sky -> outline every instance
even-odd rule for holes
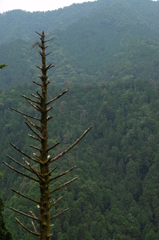
[[[96,1],[94,0],[57,0],[59,1],[53,0],[0,0],[0,13],[16,9],[19,9],[32,12],[35,11],[43,11],[54,10],[60,8],[64,8],[62,7],[68,6],[74,3],[91,2]]]

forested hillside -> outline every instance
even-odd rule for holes
[[[37,72],[34,66],[37,63],[35,51],[32,46],[37,39],[34,31],[40,31],[45,30],[50,38],[55,36],[55,40],[50,44],[50,48],[55,52],[48,60],[54,63],[56,67],[54,71],[50,75],[53,83],[63,84],[66,80],[72,83],[83,83],[101,82],[105,79],[109,81],[129,79],[146,78],[154,80],[158,80],[159,68],[159,45],[158,41],[159,37],[159,32],[158,28],[159,24],[159,3],[146,0],[135,1],[127,0],[97,0],[99,1],[80,4],[75,4],[69,7],[55,11],[32,13],[17,10],[5,13],[0,15],[1,26],[0,27],[1,32],[0,41],[0,62],[8,62],[9,68],[4,70],[2,79],[2,73],[0,73],[0,80],[1,88],[5,89],[19,84],[30,83],[30,79],[34,78]]]
[[[79,4],[55,11],[30,13],[18,10],[0,14],[0,63],[9,64],[0,73],[0,171],[4,172],[0,184],[0,227],[3,222],[2,212],[3,206],[1,199],[5,202],[4,215],[6,226],[13,235],[13,240],[36,240],[26,232],[15,222],[15,215],[31,229],[30,221],[10,210],[11,206],[27,213],[32,210],[38,215],[37,206],[10,191],[11,187],[36,199],[39,197],[39,188],[37,184],[6,168],[2,161],[5,161],[20,171],[20,166],[7,157],[7,153],[23,164],[22,156],[11,148],[10,141],[30,155],[34,153],[29,146],[33,143],[28,137],[29,132],[22,116],[12,111],[11,107],[36,116],[34,110],[26,104],[20,96],[22,94],[29,96],[37,91],[36,87],[31,85],[31,80],[35,79],[38,72],[35,65],[39,65],[41,59],[37,57],[36,36],[33,32],[45,30],[48,38],[55,36],[54,41],[50,45],[48,52],[53,50],[53,54],[49,54],[47,63],[53,62],[55,66],[49,73],[50,83],[49,87],[48,98],[52,98],[68,88],[68,93],[54,103],[50,115],[55,116],[49,122],[49,144],[54,145],[58,140],[61,144],[51,151],[51,156],[58,154],[77,139],[86,128],[92,125],[93,129],[78,145],[65,156],[61,157],[56,165],[51,166],[57,168],[54,174],[60,173],[75,165],[77,169],[70,175],[78,176],[78,180],[54,195],[55,199],[63,195],[64,199],[52,210],[52,214],[56,214],[62,209],[69,207],[69,211],[54,221],[52,240],[159,240],[159,234],[159,94],[159,3],[146,0],[99,0],[95,2]],[[56,185],[63,183],[63,178],[57,180]],[[72,178],[65,176],[67,181]],[[4,234],[9,234],[5,228]],[[55,187],[52,183],[50,188]]]
[[[159,120],[158,122],[159,115],[158,111],[159,105],[159,83],[146,80],[130,80],[118,82],[108,83],[104,83],[100,85],[93,84],[75,85],[70,85],[70,90],[65,96],[56,102],[52,111],[54,118],[50,121],[49,126],[50,145],[54,144],[57,140],[61,142],[60,146],[55,149],[51,154],[52,156],[59,152],[71,143],[91,124],[93,128],[89,135],[73,150],[66,157],[62,157],[59,161],[57,170],[59,173],[73,165],[78,166],[73,175],[79,177],[78,181],[63,190],[64,199],[57,207],[54,211],[57,212],[64,207],[69,207],[70,211],[55,221],[55,225],[52,229],[53,236],[52,240],[76,240],[86,239],[90,240],[121,239],[145,240],[152,239],[157,240],[159,237],[158,213],[159,209],[159,174],[158,170],[159,162],[158,154],[159,144]],[[9,107],[15,107],[23,112],[34,113],[31,107],[25,105],[25,102],[20,98],[20,94],[30,95],[30,93],[35,92],[36,88],[25,85],[24,87],[20,86],[4,92],[1,90],[0,97],[1,106],[0,115],[0,145],[1,159],[9,163],[13,166],[19,169],[19,166],[9,160],[6,156],[8,154],[22,162],[22,156],[12,149],[9,143],[12,142],[22,149],[26,152],[31,152],[29,138],[27,137],[28,131],[21,116],[11,111]],[[1,163],[0,166],[4,173],[4,177],[0,186],[0,191],[3,199],[6,203],[4,214],[8,228],[13,232],[14,239],[34,239],[23,231],[17,224],[14,219],[16,214],[9,209],[9,205],[27,213],[32,208],[38,215],[36,205],[31,207],[31,203],[27,200],[21,198],[8,190],[12,187],[20,191],[33,197],[38,198],[39,192],[37,185],[9,170]],[[50,86],[49,95],[54,96],[63,90],[57,86]],[[29,222],[24,223],[29,226]]]

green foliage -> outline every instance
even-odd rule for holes
[[[77,165],[76,174],[80,179],[63,190],[64,199],[57,206],[53,213],[55,214],[64,208],[70,207],[70,211],[55,221],[52,229],[53,235],[52,240],[75,240],[120,239],[129,240],[153,239],[157,240],[159,236],[159,227],[158,223],[159,215],[159,175],[158,171],[159,163],[158,153],[159,121],[158,123],[159,83],[146,80],[127,80],[122,82],[103,83],[100,85],[93,84],[77,85],[70,85],[69,94],[55,102],[52,112],[55,120],[49,123],[50,141],[50,145],[59,140],[62,144],[51,152],[51,156],[59,153],[73,142],[79,136],[81,131],[91,124],[93,128],[89,135],[72,151],[68,155],[60,159],[58,165],[55,175],[66,170],[73,165]],[[10,106],[14,107],[18,104],[17,108],[21,111],[26,111],[28,114],[33,113],[31,107],[27,107],[20,97],[20,93],[28,95],[37,90],[33,87],[27,86],[23,87],[19,85],[18,87],[0,93],[0,100],[1,104],[0,115],[0,129],[1,133],[0,138],[0,145],[1,159],[6,159],[6,153],[10,154],[9,142],[13,142],[19,147],[29,153],[30,151],[28,138],[24,138],[28,133],[28,129],[24,125],[22,116],[10,111]],[[27,234],[14,222],[15,214],[9,210],[9,206],[11,206],[27,212],[32,209],[32,203],[25,199],[18,197],[8,190],[11,186],[27,195],[38,198],[38,192],[37,185],[9,170],[0,163],[0,168],[4,173],[4,177],[0,187],[0,191],[3,199],[6,203],[4,214],[8,227],[13,234],[14,239],[32,240],[36,239]],[[50,85],[49,96],[55,96],[62,91],[61,87]],[[21,162],[21,156],[14,151],[13,156]],[[28,227],[30,223],[23,216],[22,220]],[[39,210],[33,205],[35,214]],[[19,169],[15,163],[10,163],[15,167]],[[54,185],[62,183],[60,179]],[[52,182],[50,188],[55,187]],[[54,198],[62,196],[57,194]]]
[[[8,65],[4,64],[0,64],[0,69],[4,68],[4,67]]]
[[[101,82],[106,78],[106,81],[123,80],[135,80],[139,78],[143,79],[147,78],[157,81],[159,73],[159,46],[158,42],[159,36],[159,32],[158,28],[159,22],[159,3],[148,0],[142,0],[138,1],[126,0],[99,0],[94,2],[77,5],[75,4],[70,7],[54,11],[30,13],[16,10],[0,15],[1,26],[0,27],[1,34],[0,39],[0,62],[4,61],[9,64],[9,68],[4,69],[3,76],[0,71],[0,87],[4,89],[20,84],[28,83],[37,74],[37,70],[32,65],[33,60],[39,66],[39,62],[34,57],[34,50],[30,46],[38,39],[32,38],[33,28],[40,32],[43,28],[49,33],[48,37],[55,36],[55,40],[50,45],[55,54],[48,56],[48,62],[53,62],[56,67],[49,75],[53,82],[61,85],[65,82],[82,84],[86,83]]]
[[[12,240],[12,236],[8,230],[6,228],[4,220],[2,213],[4,209],[4,202],[3,204],[2,200],[0,196],[0,240]],[[0,179],[1,179],[3,175],[1,171],[0,174]]]

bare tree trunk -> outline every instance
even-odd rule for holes
[[[49,168],[50,164],[54,162],[73,148],[87,133],[92,127],[88,128],[75,142],[62,152],[56,156],[52,158],[48,155],[50,151],[60,143],[58,141],[54,146],[48,147],[48,130],[47,123],[52,117],[48,117],[48,113],[52,108],[47,106],[53,102],[66,93],[69,90],[67,89],[63,92],[57,96],[47,102],[47,87],[50,82],[47,75],[47,71],[55,65],[51,64],[46,67],[46,56],[52,52],[45,53],[47,46],[45,46],[45,42],[52,40],[52,39],[45,41],[45,35],[43,30],[42,34],[36,32],[40,37],[41,42],[36,42],[35,45],[38,45],[41,50],[39,52],[42,62],[42,66],[37,66],[41,71],[41,76],[37,75],[41,79],[41,83],[33,81],[33,83],[41,87],[41,93],[37,92],[37,95],[31,94],[34,99],[22,95],[34,109],[40,113],[40,118],[35,117],[24,113],[20,111],[13,108],[12,109],[17,112],[23,115],[26,121],[27,125],[34,135],[28,135],[32,138],[40,143],[40,147],[31,145],[30,146],[40,153],[39,154],[33,153],[34,157],[32,157],[21,150],[12,143],[10,144],[24,156],[23,160],[26,164],[24,165],[8,155],[8,158],[23,168],[31,173],[31,176],[16,169],[4,162],[5,165],[16,172],[30,179],[39,183],[40,191],[40,200],[33,199],[14,189],[10,189],[17,194],[37,204],[38,209],[39,208],[40,215],[38,218],[31,210],[30,215],[11,207],[12,210],[39,223],[40,227],[40,232],[38,233],[33,221],[31,221],[33,230],[28,229],[17,217],[16,220],[22,227],[30,233],[36,236],[41,240],[51,240],[50,227],[51,226],[50,221],[55,218],[59,216],[69,209],[64,209],[62,212],[58,213],[53,216],[50,216],[50,209],[62,199],[62,197],[50,203],[50,198],[52,193],[59,190],[77,179],[76,177],[62,184],[51,190],[49,190],[49,183],[67,174],[75,168],[75,165],[66,171],[61,173],[54,177],[51,177],[51,175],[56,169],[56,167],[51,170]],[[40,170],[36,169],[32,166],[30,162],[35,162],[39,164]],[[30,119],[33,119],[40,122],[40,126],[33,123]],[[30,160],[26,160],[27,157]]]

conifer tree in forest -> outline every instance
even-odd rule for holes
[[[33,135],[28,135],[33,139],[39,143],[39,146],[30,145],[31,148],[35,149],[39,153],[34,153],[33,157],[29,155],[20,149],[11,142],[12,147],[22,154],[24,156],[23,160],[25,164],[23,164],[16,160],[12,157],[8,155],[8,158],[19,165],[23,168],[31,173],[31,175],[29,175],[16,169],[10,165],[5,162],[3,163],[8,167],[18,173],[34,181],[38,182],[40,190],[40,199],[34,199],[14,189],[12,191],[21,196],[37,204],[37,206],[39,209],[39,216],[37,216],[32,212],[28,214],[11,207],[12,210],[39,223],[39,233],[33,221],[31,221],[32,225],[32,229],[30,229],[23,224],[17,217],[16,220],[22,227],[30,233],[36,236],[41,240],[51,240],[50,226],[53,219],[59,216],[69,209],[65,209],[56,215],[50,216],[50,209],[56,205],[63,197],[51,201],[52,197],[52,194],[71,183],[75,181],[78,178],[76,177],[52,189],[49,189],[49,183],[67,174],[75,168],[75,165],[66,171],[59,174],[53,177],[50,175],[55,171],[56,167],[52,166],[54,162],[69,151],[87,134],[91,127],[86,130],[75,142],[63,151],[56,156],[50,158],[49,151],[56,147],[60,143],[58,142],[52,146],[48,146],[48,121],[53,117],[48,116],[48,112],[53,108],[48,106],[67,92],[69,90],[67,89],[63,92],[50,100],[47,100],[47,89],[50,82],[46,72],[55,65],[52,64],[46,65],[46,56],[52,52],[46,53],[45,51],[48,46],[45,46],[45,43],[53,39],[45,40],[44,30],[41,34],[36,32],[40,37],[40,42],[35,43],[40,49],[39,53],[41,57],[42,62],[42,66],[35,66],[41,70],[41,75],[38,75],[41,81],[40,83],[33,81],[33,83],[41,87],[41,93],[37,92],[37,94],[31,94],[33,98],[30,98],[24,95],[22,95],[35,110],[39,112],[39,118],[33,116],[12,108],[15,111],[23,115],[26,121],[28,128],[32,131]],[[39,168],[33,167],[33,163],[39,164]],[[36,120],[39,124],[33,123],[30,119]]]
[[[4,204],[1,198],[0,199],[0,240],[12,240],[12,236],[8,230],[6,228],[2,213],[4,209]],[[1,177],[1,171],[0,173],[0,179]]]
[[[12,236],[8,230],[6,228],[2,213],[4,209],[4,204],[1,198],[0,199],[0,240],[12,240]],[[1,69],[6,66],[8,65],[4,64],[0,64],[0,69]],[[3,175],[1,171],[0,172],[0,179],[1,179]]]
[[[8,65],[4,64],[0,64],[0,69],[4,68],[4,67]]]

